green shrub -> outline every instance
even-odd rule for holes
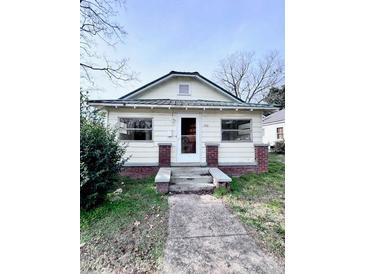
[[[125,145],[120,145],[117,139],[117,131],[109,127],[104,125],[105,117],[101,114],[99,110],[88,105],[88,92],[80,88],[80,206],[84,209],[89,209],[103,202],[107,198],[107,193],[114,190],[119,179],[119,173],[122,166],[128,159],[123,158],[125,151]]]
[[[274,147],[274,152],[282,154],[285,154],[285,141],[276,141]]]
[[[81,122],[80,135],[80,204],[81,208],[88,209],[94,207],[104,201],[108,192],[114,188],[117,181],[120,170],[126,159],[122,159],[126,148],[124,146],[120,146],[116,136],[116,132],[100,123],[90,120]]]

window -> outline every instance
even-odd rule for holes
[[[190,91],[189,86],[188,84],[180,84],[179,87],[179,95],[190,95]]]
[[[121,127],[121,131],[119,136],[121,140],[152,140],[152,119],[150,118],[120,118]]]
[[[246,119],[244,120],[235,120],[229,119],[231,120],[222,120],[221,124],[222,132],[222,141],[251,141],[251,120]]]
[[[277,130],[277,139],[279,140],[283,140],[284,138],[284,136],[283,127],[278,127]]]

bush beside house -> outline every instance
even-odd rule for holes
[[[119,173],[122,166],[126,160],[123,156],[125,152],[125,147],[119,145],[116,131],[104,125],[102,117],[96,112],[88,107],[86,101],[87,97],[81,93],[80,112],[80,206],[84,209],[89,209],[99,204],[105,200],[107,193],[115,188],[115,185],[118,180]]]
[[[284,140],[282,141],[276,141],[274,147],[273,146],[273,151],[279,154],[285,154],[285,142]]]

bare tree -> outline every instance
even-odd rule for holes
[[[270,89],[283,83],[284,79],[284,67],[283,62],[280,58],[278,52],[271,52],[260,59],[255,58],[255,52],[237,52],[220,61],[219,66],[215,73],[215,78],[228,90],[238,97],[249,103],[251,102],[260,103],[265,99]]]
[[[112,60],[106,56],[101,57],[97,52],[97,41],[103,41],[107,46],[114,47],[119,43],[123,43],[123,38],[126,34],[124,28],[115,20],[119,10],[124,7],[125,2],[122,0],[80,0],[80,61],[81,77],[85,78],[89,81],[93,83],[92,72],[103,72],[113,83],[118,84],[122,81],[126,81],[134,79],[135,77],[134,73],[130,72],[127,63],[127,58],[123,58],[120,60]]]

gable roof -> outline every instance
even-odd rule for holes
[[[271,124],[274,123],[285,122],[285,109],[282,109],[282,110],[275,112],[272,114],[268,116],[263,119],[263,125]]]
[[[119,98],[120,99],[133,99],[134,96],[143,92],[148,88],[152,86],[156,85],[172,77],[179,76],[195,77],[196,78],[210,85],[217,90],[234,100],[238,102],[245,103],[242,99],[239,98],[220,86],[203,76],[197,72],[186,72],[170,71],[169,73],[149,83],[148,83],[141,87]]]
[[[134,107],[165,108],[196,108],[207,109],[211,108],[220,109],[247,109],[251,110],[255,109],[276,110],[278,109],[268,104],[247,103],[215,83],[196,72],[184,72],[172,71],[167,74],[115,100],[89,100],[88,103],[93,106]],[[156,99],[136,99],[135,96],[147,90],[148,88],[158,84],[172,77],[176,77],[178,76],[193,77],[199,79],[233,100],[233,102],[206,100],[176,100],[160,98]]]

